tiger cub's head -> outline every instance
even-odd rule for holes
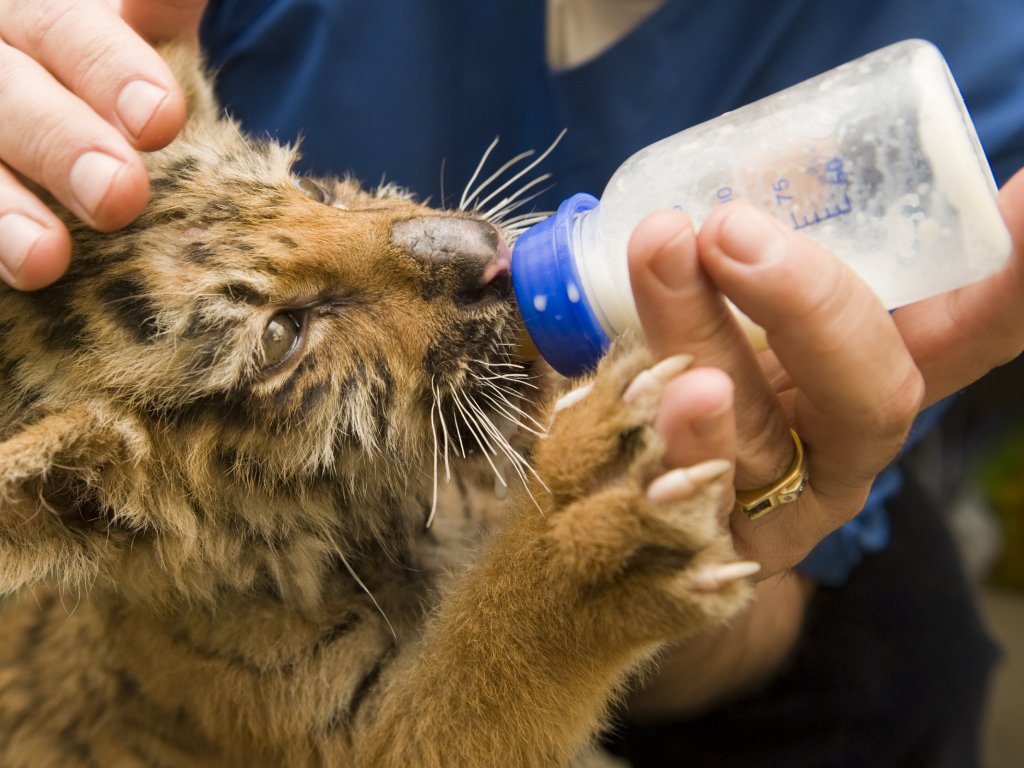
[[[522,368],[512,346],[518,333],[506,240],[496,228],[472,213],[436,211],[417,204],[391,187],[370,194],[350,180],[300,178],[292,170],[296,152],[269,141],[247,138],[219,110],[195,58],[182,49],[164,51],[188,93],[191,117],[179,139],[148,157],[152,197],[142,217],[120,232],[97,233],[61,211],[75,242],[71,267],[57,283],[32,293],[0,289],[0,590],[5,592],[42,578],[75,585],[110,579],[141,592],[168,589],[201,597],[229,584],[244,590],[260,579],[287,580],[280,562],[294,556],[313,569],[331,551],[365,539],[386,539],[429,512],[436,462],[495,449],[522,388]]]

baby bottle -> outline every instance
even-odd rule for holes
[[[582,193],[565,200],[553,216],[524,233],[515,244],[511,263],[515,293],[530,337],[546,360],[565,375],[576,375],[594,366],[612,338],[629,330],[642,333],[630,286],[626,252],[629,235],[644,216],[659,209],[675,208],[686,212],[698,228],[716,206],[735,199],[748,201],[822,244],[859,274],[890,309],[959,287],[995,273],[1006,263],[1012,245],[995,203],[997,189],[973,125],[943,57],[931,43],[913,39],[892,45],[778,93],[653,144],[632,156],[613,174],[600,200]]]

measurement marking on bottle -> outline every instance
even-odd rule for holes
[[[787,169],[769,183],[761,174],[750,174],[742,179],[738,187],[731,185],[719,187],[714,191],[715,201],[720,204],[739,199],[746,199],[785,222],[790,220],[794,229],[799,230],[851,212],[853,208],[847,190],[851,182],[850,174],[845,170],[846,162],[840,155],[818,155],[816,147],[810,146],[805,148],[809,156],[805,165],[799,164]],[[812,211],[804,215],[801,210]]]
[[[852,210],[852,204],[847,193],[844,193],[842,202],[838,203],[833,207],[826,206],[820,211],[816,211],[812,212],[811,216],[804,216],[802,222],[798,221],[796,214],[791,212],[791,216],[794,229],[798,230],[851,212]]]

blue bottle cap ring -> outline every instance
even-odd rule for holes
[[[512,274],[514,291],[527,331],[540,353],[554,369],[566,376],[577,376],[593,369],[610,344],[610,340],[593,311],[584,292],[573,251],[573,227],[576,216],[597,207],[599,200],[591,195],[580,193],[562,202],[554,216],[527,230],[515,243],[512,254]]]

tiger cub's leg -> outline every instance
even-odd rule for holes
[[[535,464],[540,480],[482,558],[451,585],[429,622],[422,644],[405,652],[388,670],[355,728],[355,746],[360,766],[564,766],[600,727],[608,706],[624,677],[664,642],[720,624],[746,604],[750,586],[735,577],[744,567],[720,568],[737,560],[727,532],[718,520],[723,461],[652,484],[666,473],[663,443],[651,427],[666,377],[686,364],[677,358],[651,370],[650,354],[634,341],[616,345],[590,384],[561,400],[548,435],[537,446]]]

